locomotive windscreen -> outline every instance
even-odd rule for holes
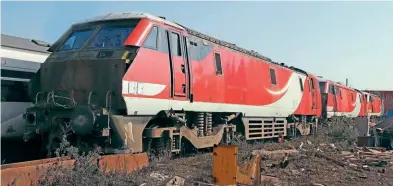
[[[108,48],[115,49],[122,48],[124,42],[127,38],[133,29],[134,29],[135,25],[112,25],[108,26],[104,26],[101,28],[99,30],[88,45],[84,48],[88,50],[90,49],[105,48],[110,49]],[[73,32],[59,50],[59,51],[63,51],[79,49],[84,45],[91,36],[94,30],[90,27],[89,29],[77,30]]]

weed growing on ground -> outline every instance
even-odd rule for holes
[[[330,138],[333,143],[339,143],[345,147],[349,147],[353,145],[357,140],[357,130],[355,126],[355,124],[353,120],[349,118],[341,118],[337,119],[334,119],[330,122],[329,123],[326,132],[327,136]]]

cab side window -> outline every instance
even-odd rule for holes
[[[274,69],[270,68],[270,76],[271,84],[273,85],[277,85],[276,74]]]
[[[144,45],[143,43],[143,47],[155,50],[158,50],[158,29],[155,25],[150,31],[150,32],[145,40]]]
[[[303,92],[304,91],[303,82],[301,77],[299,77],[299,81],[301,92]]]
[[[171,50],[172,55],[177,56],[182,56],[181,45],[180,41],[180,37],[179,34],[171,32]]]

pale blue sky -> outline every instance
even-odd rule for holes
[[[164,16],[169,20],[174,21],[204,33],[260,53],[277,61],[298,67],[325,78],[343,82],[348,78],[351,86],[361,89],[388,89],[393,90],[393,2],[133,2],[2,2],[1,19],[2,23],[1,33],[53,42],[74,22],[106,13],[113,12],[141,11],[157,15]]]

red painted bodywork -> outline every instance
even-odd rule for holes
[[[361,100],[361,109],[359,113],[359,117],[366,117],[367,115],[367,104],[365,96],[363,93],[359,93],[361,94],[359,95]]]
[[[294,114],[299,115],[314,115],[320,117],[322,108],[321,101],[321,94],[319,86],[319,82],[317,77],[313,75],[309,74],[305,82],[304,86],[304,90],[302,98],[300,105]]]
[[[377,95],[366,92],[364,93],[367,99],[368,96],[368,99],[366,100],[367,104],[367,112],[369,116],[381,116],[383,115],[382,110],[382,99],[377,96]]]
[[[213,50],[201,61],[190,60],[191,90],[194,96],[194,101],[199,102],[222,103],[230,104],[253,105],[261,106],[271,104],[283,97],[286,92],[278,95],[271,94],[266,90],[278,91],[285,87],[291,76],[295,71],[254,58],[228,49],[214,45]],[[162,99],[167,99],[186,100],[186,97],[176,96],[170,99],[170,69],[168,59],[168,54],[146,48],[140,47],[137,55],[133,61],[131,66],[126,73],[123,80],[160,84],[166,85],[166,88],[159,95],[152,96],[129,94],[123,94],[124,96],[133,97],[152,97]],[[321,110],[321,98],[317,77],[309,74],[305,80],[303,94],[299,106],[293,114],[304,115],[313,115],[320,116]],[[187,36],[186,32],[176,28],[146,19],[142,19],[135,29],[130,35],[124,44],[128,45],[141,46],[153,25],[166,28],[176,32],[183,36]],[[177,57],[173,60],[174,64],[174,72],[175,80],[174,84],[175,94],[181,91],[181,84],[186,83],[187,77],[182,73],[180,68],[175,68],[185,63],[183,57]],[[220,53],[221,58],[223,75],[220,76],[216,75],[214,56],[214,52]],[[270,79],[269,68],[276,69],[277,85],[271,85]],[[310,78],[314,81],[314,89],[310,88]]]
[[[378,96],[383,99],[383,109],[384,113],[382,114],[386,114],[388,111],[393,109],[393,91],[389,91],[385,90],[386,91],[376,90],[369,90],[366,92],[369,92],[375,95],[379,95]]]
[[[326,80],[325,91],[328,95],[328,97],[327,108],[334,108],[332,109],[327,109],[328,113],[329,112],[332,112],[341,113],[345,115],[350,113],[355,109],[356,105],[356,97],[358,92],[357,91],[353,89],[340,84],[329,80]],[[362,111],[363,103],[359,113],[355,113],[358,115],[362,115]],[[335,87],[333,92],[332,90],[332,86]]]
[[[136,46],[140,47],[138,53],[124,76],[123,80],[128,81],[142,82],[166,85],[164,90],[158,94],[153,96],[130,94],[122,94],[126,97],[137,97],[181,100],[185,101],[189,99],[187,96],[190,92],[194,95],[193,99],[195,102],[216,103],[235,104],[239,105],[260,106],[272,104],[278,101],[286,94],[288,90],[278,94],[269,93],[268,89],[272,91],[278,91],[284,88],[294,73],[300,74],[302,73],[283,67],[219,46],[213,44],[213,50],[203,59],[199,61],[190,59],[190,67],[186,66],[186,58],[174,56],[173,61],[174,90],[175,96],[171,98],[171,72],[168,54],[159,51],[141,47],[146,39],[151,29],[155,26],[161,27],[169,30],[178,33],[180,37],[187,37],[188,33],[184,30],[147,19],[142,19],[124,43],[124,45]],[[332,81],[326,80],[325,93],[328,93],[327,108],[333,108],[333,110],[326,109],[327,111],[348,114],[354,111],[356,104],[356,96],[359,96],[361,100],[361,108],[357,116],[367,116],[368,108],[378,112],[382,101],[376,97],[373,100],[374,106],[367,102],[364,94],[358,95],[358,91]],[[306,77],[303,85],[304,89],[298,108],[291,114],[298,115],[310,115],[321,116],[322,104],[318,78],[311,74],[302,74]],[[221,57],[223,75],[217,75],[215,66],[215,53],[219,53]],[[275,69],[277,85],[271,85],[270,73],[269,69]],[[338,88],[339,92],[335,94],[329,91],[331,84]],[[189,73],[182,73],[181,65],[183,64],[186,72],[190,69]],[[184,94],[182,85],[185,85],[186,92]],[[311,86],[311,80],[313,81],[314,86]]]

